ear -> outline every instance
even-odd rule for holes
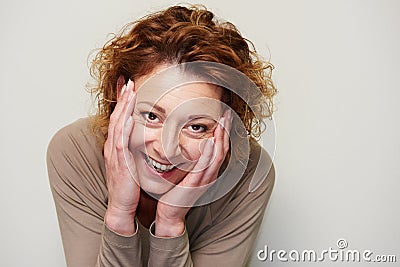
[[[120,75],[117,81],[117,86],[116,84],[117,90],[117,98],[118,100],[121,94],[121,90],[125,83],[125,79],[123,75]]]

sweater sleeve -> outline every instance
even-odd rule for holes
[[[262,158],[270,162],[262,162],[267,166],[272,166],[267,172],[262,173],[263,177],[256,177],[256,180],[263,182],[253,191],[249,190],[252,178],[255,174],[256,165],[252,164],[241,181],[235,188],[224,197],[212,204],[205,209],[210,208],[210,214],[212,221],[211,226],[203,228],[197,237],[191,237],[190,244],[186,228],[181,236],[170,238],[162,238],[154,236],[154,222],[150,230],[150,249],[149,266],[153,267],[158,266],[167,266],[171,267],[190,266],[200,267],[217,266],[229,266],[233,267],[246,266],[261,224],[265,210],[273,189],[275,178],[275,171],[271,159]],[[196,225],[195,221],[204,220],[205,218],[201,216],[191,217],[191,221],[186,222],[190,225]],[[257,161],[254,157],[252,161]]]
[[[88,131],[76,125],[82,125],[82,121],[78,121],[58,131],[50,142],[47,152],[47,165],[50,184],[55,204],[67,266],[75,267],[102,266],[142,266],[140,237],[138,232],[129,237],[121,236],[107,228],[104,222],[104,216],[107,206],[107,190],[104,172],[104,162],[101,151],[99,151],[93,138]]]
[[[191,258],[193,262],[193,266],[229,266],[233,267],[246,266],[253,248],[263,217],[265,210],[273,189],[275,178],[274,166],[272,164],[270,169],[262,183],[255,191],[249,192],[250,179],[246,179],[246,182],[239,185],[229,197],[218,201],[215,205],[211,206],[212,227],[206,228],[196,241],[197,246],[192,248]],[[250,172],[248,178],[251,178],[254,172]]]
[[[263,217],[268,202],[274,185],[274,170],[273,165],[264,183],[253,192],[248,192],[248,183],[239,191],[237,195],[229,200],[224,211],[220,213],[215,211],[211,211],[211,216],[215,216],[213,226],[205,231],[201,238],[203,245],[192,253],[192,259],[195,266],[246,266],[253,248]]]

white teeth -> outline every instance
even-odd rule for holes
[[[174,168],[174,165],[165,165],[161,164],[158,162],[152,159],[148,156],[146,154],[146,161],[148,164],[153,166],[157,171],[158,172],[162,172],[169,171]]]

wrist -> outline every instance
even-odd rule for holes
[[[155,230],[154,232],[155,236],[160,237],[171,237],[169,238],[181,236],[185,230],[185,220],[183,219],[169,219],[161,217],[157,215],[156,214],[155,223]]]
[[[114,232],[121,235],[125,236],[129,236],[133,235],[136,231],[136,227],[135,220],[136,213],[137,212],[131,211],[120,210],[109,206],[106,212],[104,220],[107,227]]]

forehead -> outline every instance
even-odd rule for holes
[[[168,66],[164,65],[153,70],[153,72],[148,75],[142,76],[135,80],[135,89],[137,92],[137,103],[157,104],[157,105],[162,107],[168,112],[180,106],[186,113],[189,110],[201,112],[209,111],[219,112],[221,105],[221,99],[222,89],[215,85],[208,83],[197,81],[191,77],[180,72],[167,73],[169,75],[163,75],[162,70]]]

